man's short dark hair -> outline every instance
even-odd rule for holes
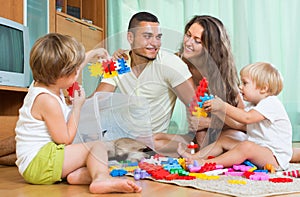
[[[135,14],[131,17],[131,18],[129,22],[128,31],[131,31],[131,29],[136,28],[140,22],[144,21],[147,22],[154,22],[159,23],[158,18],[154,15],[148,12],[139,12]]]

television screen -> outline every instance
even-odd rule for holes
[[[29,52],[30,48],[29,43],[29,37],[28,28],[21,24],[11,20],[4,18],[0,17],[0,78],[0,86],[11,86],[28,87],[30,82]]]
[[[1,45],[0,50],[0,70],[4,71],[22,73],[24,72],[24,60],[23,31],[3,25],[0,25],[0,41]]]

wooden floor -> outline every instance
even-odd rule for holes
[[[162,197],[166,196],[177,197],[223,197],[228,195],[223,195],[215,193],[207,192],[191,188],[181,187],[174,185],[160,183],[148,180],[141,180],[136,182],[143,188],[142,193],[134,194],[106,194],[100,195],[90,194],[88,190],[88,186],[82,185],[69,185],[65,183],[58,184],[52,185],[33,185],[25,183],[21,176],[19,174],[16,167],[0,166],[0,196],[6,197],[41,197],[45,196],[58,197],[93,197],[97,196],[110,197],[120,196],[125,197],[136,197],[140,196],[147,197]],[[286,196],[293,197],[300,196],[300,193],[295,194],[283,195]]]

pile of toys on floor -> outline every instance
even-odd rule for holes
[[[300,177],[300,170],[296,170],[276,173],[274,167],[268,163],[263,169],[259,169],[253,164],[247,160],[241,164],[234,165],[230,168],[225,168],[221,165],[217,165],[214,163],[206,163],[201,166],[196,162],[187,166],[184,158],[177,158],[165,157],[157,154],[157,155],[152,156],[148,159],[144,159],[139,162],[135,162],[125,161],[119,162],[119,165],[114,165],[110,166],[110,174],[115,177],[117,176],[132,175],[135,180],[145,179],[147,178],[157,180],[191,180],[195,179],[210,180],[216,180],[220,178],[220,176],[229,176],[233,177],[237,176],[246,178],[244,179],[232,179],[228,180],[228,183],[233,184],[246,184],[247,179],[258,181],[267,181],[281,183],[293,182],[293,179],[288,177]],[[269,176],[272,174],[277,176]]]

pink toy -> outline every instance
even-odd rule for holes
[[[233,169],[237,171],[243,171],[241,172],[249,171],[249,169],[253,168],[251,166],[241,165],[233,165]]]
[[[262,180],[260,181],[265,180],[269,180],[269,175],[263,172],[256,172],[248,177],[250,178],[248,179],[253,180]]]
[[[195,172],[199,172],[201,168],[201,166],[191,166],[190,168],[189,166],[189,171],[194,173]]]
[[[283,175],[288,176],[295,177],[296,178],[300,177],[300,170],[294,170],[290,171],[282,172]]]
[[[223,173],[228,176],[243,176],[244,174],[244,172],[228,172],[230,171]]]

